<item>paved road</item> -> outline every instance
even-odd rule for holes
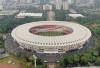
[[[48,64],[49,66],[49,68],[54,68],[55,66],[55,64]]]
[[[10,55],[6,54],[0,54],[0,59],[4,58]]]
[[[48,14],[48,21],[55,21],[55,13],[53,11],[49,11]]]

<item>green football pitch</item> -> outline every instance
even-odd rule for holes
[[[39,35],[44,36],[60,36],[64,34],[62,33],[39,33]]]

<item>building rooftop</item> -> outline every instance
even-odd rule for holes
[[[73,18],[81,17],[85,17],[81,14],[67,14],[71,17],[75,17]]]
[[[16,16],[37,16],[42,17],[43,14],[41,13],[20,13]]]

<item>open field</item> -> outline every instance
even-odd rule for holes
[[[62,33],[39,33],[39,35],[44,36],[60,36],[64,34]]]
[[[19,63],[18,65],[19,61],[20,60],[17,60],[11,57],[5,57],[7,58],[0,59],[0,66],[19,66]]]

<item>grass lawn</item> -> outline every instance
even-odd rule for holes
[[[42,65],[37,65],[36,68],[44,68],[44,66]]]
[[[19,66],[19,63],[18,65],[19,61],[20,60],[17,60],[11,57],[5,57],[7,58],[0,59],[0,66]],[[9,63],[7,62],[12,61]]]
[[[39,35],[44,36],[60,36],[64,34],[62,33],[39,33]]]

